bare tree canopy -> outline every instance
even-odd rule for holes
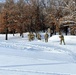
[[[56,31],[59,31],[60,25],[62,21],[61,20],[65,21],[64,20],[64,16],[66,19],[67,22],[69,20],[66,17],[69,16],[72,21],[74,21],[75,24],[76,22],[76,0],[16,0],[18,1],[12,0],[5,0],[5,2],[4,3],[0,3],[0,27],[3,29],[2,27],[6,27],[8,30],[9,31],[5,33],[7,33],[15,31],[15,32],[19,32],[22,37],[23,37],[23,33],[26,32],[37,32],[43,30],[43,31],[47,29],[49,27],[54,31],[52,32]]]

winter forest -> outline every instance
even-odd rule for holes
[[[0,75],[76,75],[76,0],[0,0]]]
[[[6,34],[6,41],[8,38],[8,33],[12,33],[14,35],[16,33],[20,33],[20,36],[24,37],[22,36],[24,36],[23,33],[26,32],[34,32],[36,33],[41,31],[45,32],[49,27],[53,32],[53,34],[64,32],[67,35],[69,31],[70,35],[76,35],[76,0],[4,0],[6,1],[2,3],[1,1],[0,6],[0,33],[5,34]]]

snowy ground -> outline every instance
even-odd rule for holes
[[[5,35],[1,35],[0,33],[0,75],[76,75],[76,36],[69,36],[71,35],[65,36],[65,39],[66,45],[60,45],[59,39],[59,35],[53,35],[50,39],[49,37],[49,42],[47,43],[46,44],[43,38],[41,41],[40,41],[36,39],[33,41],[29,42],[27,36],[28,33],[26,33],[24,38],[22,38],[17,34],[14,35],[16,36],[10,35],[9,36],[9,40],[7,41],[3,39],[5,39]]]

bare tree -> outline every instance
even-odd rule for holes
[[[17,17],[16,15],[17,19],[17,22],[20,27],[20,36],[25,37],[23,36],[24,28],[23,30],[24,26],[24,20],[25,14],[24,16],[25,12],[24,14],[25,8],[24,10],[25,2],[24,0],[19,0],[17,3]]]
[[[4,3],[4,8],[2,10],[3,15],[4,13],[3,17],[4,19],[4,23],[3,23],[5,27],[6,38],[4,39],[8,40],[8,34],[9,28],[12,26],[10,26],[12,22],[13,24],[13,14],[12,16],[13,10],[12,12],[14,5],[14,0],[6,0],[5,5]]]

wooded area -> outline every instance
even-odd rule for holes
[[[49,28],[54,31],[53,32],[55,35],[57,31],[58,32],[59,32],[63,30],[66,34],[67,36],[68,28],[70,28],[70,30],[71,34],[75,35],[76,33],[76,0],[17,0],[19,1],[11,0],[7,0],[3,3],[0,3],[0,33],[5,33],[6,35],[6,41],[8,38],[8,33],[12,33],[14,36],[14,33],[20,33],[20,37],[21,35],[23,38],[23,33],[26,32],[34,32],[36,33],[40,31],[44,31],[48,29]]]

